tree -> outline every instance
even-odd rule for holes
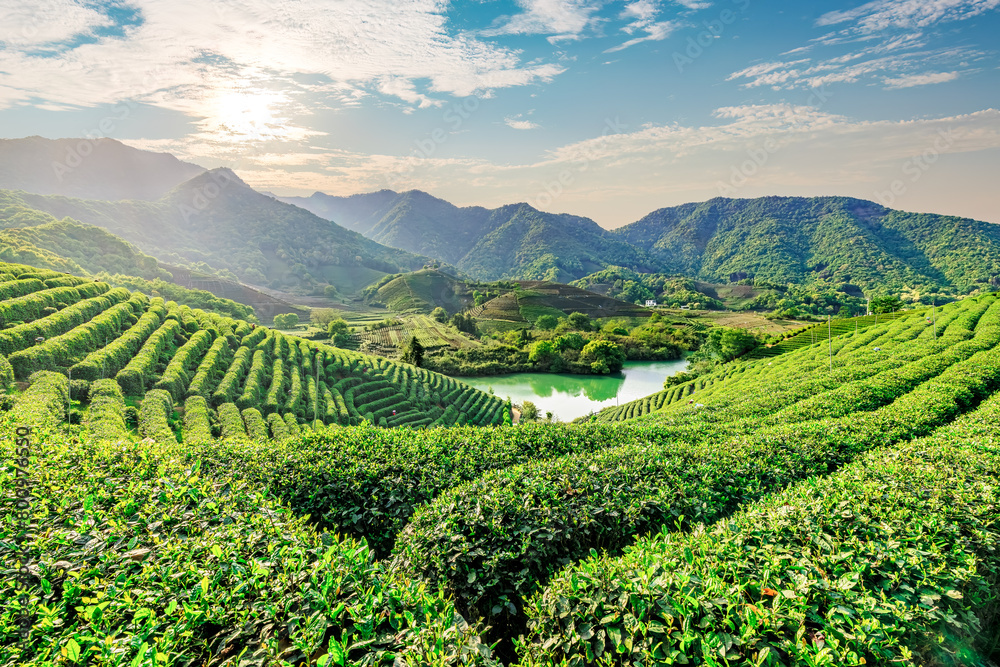
[[[521,406],[521,410],[520,421],[534,421],[538,419],[539,413],[537,406],[530,401],[524,401]]]
[[[552,341],[543,340],[535,343],[531,346],[529,357],[529,361],[536,364],[547,367],[553,363],[556,357],[558,357],[558,353]]]
[[[285,313],[274,316],[274,327],[278,329],[295,329],[299,324],[299,316],[294,313]]]
[[[653,294],[649,289],[634,281],[628,280],[623,285],[620,299],[631,303],[644,304],[646,300],[655,298]]]
[[[315,308],[310,311],[310,320],[313,324],[322,328],[323,329],[327,329],[331,321],[338,318],[339,311],[337,309],[329,308]]]
[[[895,296],[883,296],[872,298],[870,304],[871,313],[889,313],[902,308],[903,304],[901,300]]]
[[[425,349],[416,336],[417,335],[413,335],[407,345],[404,347],[401,360],[405,363],[409,363],[420,368],[422,364]]]
[[[448,314],[446,310],[442,307],[437,307],[432,311],[431,316],[433,319],[441,323],[446,323],[448,320]]]
[[[542,315],[536,319],[534,326],[541,330],[554,330],[558,323],[557,318],[552,315]]]
[[[582,313],[575,312],[569,315],[568,320],[569,325],[574,329],[582,331],[591,331],[591,319]]]
[[[451,323],[454,327],[460,331],[474,335],[477,333],[476,322],[475,318],[471,316],[467,316],[457,312],[452,318]]]
[[[711,358],[716,358],[724,362],[734,359],[759,346],[759,340],[751,333],[745,330],[725,327],[716,327],[711,330],[702,346],[700,351],[702,355]]]
[[[554,342],[557,349],[562,352],[568,349],[578,350],[582,350],[586,344],[586,340],[578,333],[573,332],[556,338]]]
[[[627,336],[629,333],[626,323],[621,320],[609,320],[602,328],[602,332],[606,334],[622,336]]]
[[[337,318],[329,322],[327,331],[333,345],[337,347],[344,347],[350,339],[350,329],[346,321],[341,318]]]
[[[617,372],[621,369],[625,360],[625,354],[619,345],[609,341],[601,340],[592,340],[585,345],[580,356],[581,360],[591,363],[592,369],[595,369],[594,362],[603,362],[603,366],[597,366],[602,373],[605,366],[609,372]]]

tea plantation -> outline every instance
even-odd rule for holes
[[[0,525],[4,575],[0,580],[0,666],[17,665],[694,665],[997,665],[1000,652],[1000,299],[991,294],[939,308],[933,328],[919,312],[764,359],[727,364],[712,374],[585,423],[507,425],[505,403],[441,376],[297,339],[103,285],[13,266],[1,266],[0,374],[9,389],[2,418],[0,481],[9,500]],[[17,443],[15,428],[31,426],[31,436]]]

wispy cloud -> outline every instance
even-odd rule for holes
[[[817,20],[817,25],[822,26],[838,25],[845,23],[853,23],[849,30],[867,33],[878,32],[893,28],[909,29],[926,27],[938,23],[968,19],[997,8],[1000,4],[1000,0],[876,0],[850,10],[839,10],[826,13]]]
[[[572,182],[556,210],[575,208],[583,214],[621,206],[622,198],[641,200],[639,214],[666,204],[671,197],[715,196],[717,181],[730,177],[726,165],[744,162],[749,154],[771,141],[778,147],[754,184],[773,193],[799,187],[840,194],[852,193],[871,198],[871,183],[881,182],[888,173],[896,173],[901,162],[925,152],[943,131],[949,133],[948,153],[961,154],[1000,149],[1000,110],[992,109],[956,116],[897,121],[864,121],[802,105],[775,104],[721,107],[714,112],[715,123],[650,125],[631,132],[598,136],[547,151],[539,160],[516,164],[501,164],[479,158],[452,158],[376,155],[317,147],[296,152],[261,153],[247,159],[237,173],[255,187],[288,192],[321,190],[347,194],[386,187],[386,174],[403,174],[396,187],[424,189],[465,203],[498,204],[523,200],[557,175],[569,172]],[[141,147],[172,151],[187,158],[185,145],[159,142],[128,142]]]
[[[674,2],[681,5],[690,10],[698,10],[707,8],[712,6],[712,2],[708,0],[674,0]]]
[[[506,117],[504,121],[506,125],[514,129],[521,130],[529,130],[539,128],[540,125],[532,121],[515,116],[516,117]]]
[[[532,34],[549,35],[552,42],[569,39],[577,39],[594,22],[596,14],[601,7],[601,3],[591,0],[518,0],[518,5],[523,9],[521,13],[501,19],[497,27],[485,31],[481,34],[491,36],[509,34]]]
[[[959,78],[959,72],[942,72],[911,75],[893,78],[886,78],[883,82],[887,89],[900,89],[946,82]]]
[[[641,21],[647,21],[653,18],[658,12],[657,4],[652,0],[635,0],[637,1],[627,3],[625,7],[620,14],[618,18],[627,19],[637,19]]]
[[[76,0],[6,0],[0,7],[0,44],[10,48],[32,47],[38,48],[60,43],[79,36],[91,36],[95,28],[105,27],[112,24],[111,19],[87,3]]]
[[[646,33],[645,35],[628,40],[621,44],[607,49],[603,52],[608,53],[621,51],[635,45],[649,41],[660,41],[665,39],[680,27],[681,23],[677,21],[663,21],[641,26],[640,29]]]
[[[810,55],[814,57],[754,65],[733,73],[727,80],[741,80],[744,88],[769,87],[777,90],[814,87],[836,83],[868,82],[874,85],[881,83],[891,89],[949,81],[961,75],[959,70],[943,73],[934,70],[959,67],[970,68],[972,62],[985,58],[987,54],[971,47],[952,44],[945,47],[935,46],[936,33],[932,28],[939,24],[969,19],[1000,7],[1000,0],[876,0],[853,9],[828,12],[817,19],[816,26],[837,28],[813,39],[808,44],[783,52],[783,56]],[[821,53],[839,47],[852,49],[833,57],[816,57]]]
[[[441,96],[466,96],[489,90],[550,80],[565,70],[563,66],[539,61],[523,63],[519,52],[448,28],[447,0],[340,0],[335,11],[320,3],[295,3],[293,8],[270,0],[228,0],[213,5],[196,0],[134,0],[134,8],[143,18],[141,25],[51,54],[40,54],[29,46],[66,39],[106,23],[108,18],[72,0],[42,0],[44,11],[61,20],[39,25],[37,34],[24,28],[26,12],[22,4],[4,4],[0,30],[7,48],[0,50],[0,108],[31,101],[89,107],[129,99],[181,111],[199,119],[212,112],[210,102],[226,89],[245,88],[255,75],[279,87],[290,100],[310,93],[322,95],[310,103],[320,108],[376,92],[415,106],[434,105]]]

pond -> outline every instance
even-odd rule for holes
[[[662,390],[665,378],[683,371],[688,367],[688,361],[683,360],[647,362],[649,361],[626,362],[621,373],[607,376],[540,373],[522,373],[499,376],[461,377],[457,379],[487,392],[492,388],[496,396],[503,398],[509,397],[515,404],[527,400],[533,402],[538,408],[541,416],[550,411],[560,421],[570,421],[598,410],[644,397]]]

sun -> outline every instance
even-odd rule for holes
[[[280,93],[259,89],[222,90],[212,103],[212,116],[210,120],[214,132],[218,137],[232,142],[263,141],[282,138],[289,134],[284,119],[278,115],[277,109],[286,101]]]

